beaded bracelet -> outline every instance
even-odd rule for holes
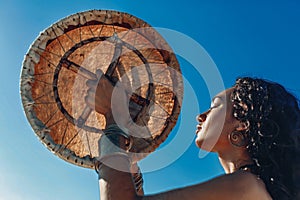
[[[105,136],[109,137],[109,138],[114,144],[119,146],[121,144],[117,140],[118,137],[114,137],[114,135],[118,135],[122,136],[127,139],[128,142],[129,140],[129,145],[128,143],[126,151],[130,150],[133,144],[133,138],[128,134],[128,130],[125,128],[121,128],[116,124],[111,124],[107,126],[107,128],[103,130]]]

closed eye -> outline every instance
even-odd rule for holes
[[[213,109],[219,107],[221,104],[222,106],[222,101],[221,97],[217,96],[215,97],[214,97],[211,104],[210,109]]]

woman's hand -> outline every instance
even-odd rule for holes
[[[124,87],[120,84],[113,86],[109,79],[105,76],[101,70],[96,70],[97,79],[92,80],[88,80],[86,83],[89,88],[85,100],[88,106],[95,110],[97,112],[104,115],[106,119],[106,123],[107,127],[110,124],[115,123],[113,113],[119,115],[116,117],[121,117],[124,113],[128,112],[128,98],[125,91]]]
[[[112,84],[105,76],[100,70],[97,70],[96,75],[97,75],[97,79],[92,80],[88,80],[86,83],[88,87],[89,87],[87,97],[86,95],[85,100],[88,106],[94,109],[99,113],[105,115],[111,111],[111,100],[113,89],[114,89]]]

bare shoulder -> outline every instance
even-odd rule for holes
[[[244,194],[239,194],[241,195],[245,195],[245,199],[256,199],[257,197],[261,197],[258,199],[265,200],[270,200],[272,199],[267,190],[265,185],[263,181],[255,175],[249,172],[241,171],[239,171],[228,175],[225,175],[231,180],[229,181],[234,183],[234,187],[243,193],[244,191]]]
[[[210,200],[220,200],[218,199],[227,200],[254,200],[258,199],[263,200],[270,200],[272,199],[267,191],[263,181],[256,176],[248,172],[242,171],[233,173],[220,176],[203,183],[190,186],[169,191],[162,193],[149,196],[141,198],[144,200],[156,200],[160,199],[167,200],[180,200],[178,199],[193,200],[197,199],[201,200],[203,199]]]

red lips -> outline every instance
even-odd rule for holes
[[[202,128],[202,126],[205,121],[207,117],[207,113],[209,112],[204,112],[206,113],[203,113],[199,115],[197,115],[196,119],[199,123],[197,126],[196,134],[198,134],[198,132],[200,132]]]

